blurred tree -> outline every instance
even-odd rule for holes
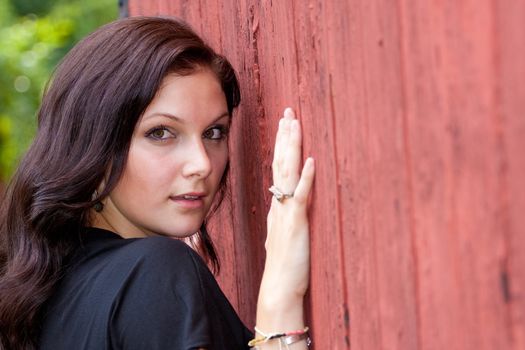
[[[53,69],[64,54],[80,39],[99,26],[117,18],[118,9],[116,0],[0,0],[0,181],[6,181],[14,170],[19,159],[31,141],[36,127],[36,114],[44,87]]]
[[[24,16],[30,14],[41,15],[45,15],[53,6],[56,1],[50,0],[9,0],[11,7],[17,16]]]

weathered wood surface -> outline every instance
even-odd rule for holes
[[[315,349],[462,349],[525,349],[525,108],[525,1],[472,0],[431,2],[400,0],[299,1],[211,0],[189,1],[161,0],[129,0],[130,15],[175,15],[183,18],[232,61],[240,76],[244,103],[235,116],[231,147],[232,165],[231,197],[215,224],[214,235],[224,262],[220,282],[247,325],[253,326],[257,291],[264,260],[265,218],[269,203],[270,168],[274,133],[282,109],[289,105],[298,109],[304,130],[304,154],[316,157],[317,174],[312,215],[312,263],[311,286],[307,302]]]

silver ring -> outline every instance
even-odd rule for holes
[[[293,197],[293,193],[288,194],[284,193],[280,190],[274,185],[273,185],[268,189],[279,202],[282,202],[284,199]]]

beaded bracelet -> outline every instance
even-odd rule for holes
[[[270,333],[266,334],[255,327],[255,331],[263,337],[251,339],[247,346],[254,347],[260,344],[265,343],[273,339],[277,339],[280,341],[280,345],[283,344],[288,348],[288,345],[298,342],[302,340],[306,340],[308,347],[311,343],[311,341],[307,334],[309,329],[307,326],[303,329],[281,333]]]

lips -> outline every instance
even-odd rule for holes
[[[203,198],[206,194],[202,192],[191,192],[187,193],[179,195],[170,198],[177,200],[198,200]]]
[[[185,210],[189,210],[202,209],[204,206],[204,202],[203,198],[204,198],[206,194],[202,192],[191,192],[179,195],[169,198],[181,208]]]

